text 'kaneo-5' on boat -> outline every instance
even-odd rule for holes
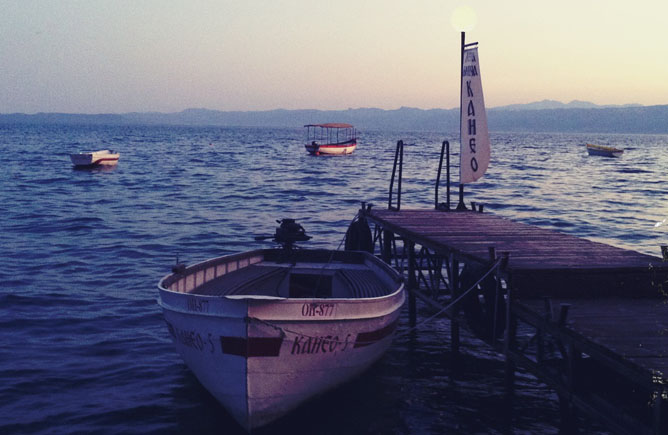
[[[282,245],[282,249],[263,249],[211,259],[188,267],[179,264],[159,284],[159,299],[169,331],[179,353],[201,383],[245,429],[250,430],[267,424],[286,414],[313,396],[326,391],[355,377],[380,358],[390,344],[405,297],[404,286],[397,272],[368,252],[297,249],[293,243],[310,239],[302,227],[291,219],[282,219],[272,239]]]
[[[309,124],[304,126],[306,129],[306,142],[305,149],[312,155],[341,155],[350,154],[356,149],[357,143],[356,129],[353,125],[342,123],[328,123],[324,124]]]

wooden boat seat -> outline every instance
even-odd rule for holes
[[[289,270],[285,268],[276,266],[261,266],[251,265],[214,279],[194,289],[192,293],[197,294],[211,296],[218,296],[248,294],[258,295],[277,296],[277,289],[282,279]]]
[[[342,269],[337,272],[337,275],[349,286],[352,298],[360,298],[379,297],[387,294],[387,290],[382,283],[372,271],[368,270],[346,269]]]

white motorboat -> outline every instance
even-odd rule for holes
[[[109,150],[101,150],[97,151],[82,152],[70,155],[71,161],[75,167],[92,167],[104,165],[113,165],[117,164],[120,155],[119,154]]]
[[[265,425],[288,413],[310,398],[352,379],[378,360],[390,345],[405,298],[404,286],[396,271],[369,253],[356,251],[303,250],[291,247],[294,240],[307,240],[302,227],[285,218],[275,234],[275,240],[282,243],[280,230],[298,228],[297,237],[284,244],[284,249],[263,249],[211,259],[188,267],[177,267],[159,282],[159,299],[170,334],[180,355],[202,384],[247,431]]]

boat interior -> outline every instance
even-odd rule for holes
[[[287,262],[271,256],[256,255],[243,257],[225,257],[188,268],[180,274],[171,275],[164,284],[169,290],[207,296],[242,296],[246,295],[291,298],[370,298],[388,295],[398,288],[398,283],[384,268],[367,259],[349,257],[357,261],[341,261],[341,258],[324,261],[316,255],[309,258],[296,258]]]
[[[312,264],[316,267],[307,267],[303,264],[297,264],[293,266],[262,263],[240,269],[210,281],[194,289],[192,293],[213,296],[242,295],[255,295],[296,298],[365,298],[382,296],[389,293],[381,281],[374,272],[362,266],[339,268],[326,268],[328,264]]]

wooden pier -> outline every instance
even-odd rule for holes
[[[616,433],[668,433],[668,377],[668,264],[663,259],[508,220],[491,214],[474,211],[406,210],[373,210],[364,207],[360,218],[371,225],[374,248],[387,261],[406,273],[411,324],[416,322],[416,297],[439,309],[452,304],[446,312],[451,321],[451,347],[458,351],[460,325],[466,326],[505,355],[508,387],[511,392],[516,364],[524,368],[557,391],[562,411],[562,430],[573,430],[575,410],[594,416]]]

